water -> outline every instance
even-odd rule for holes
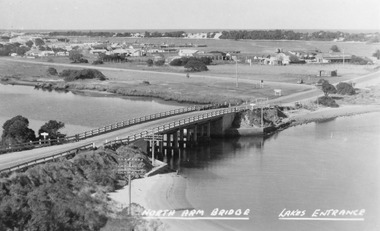
[[[65,123],[65,128],[62,132],[70,135],[95,128],[115,122],[134,118],[150,114],[172,110],[184,106],[176,103],[171,103],[149,99],[135,98],[118,98],[108,94],[103,94],[103,97],[93,97],[66,92],[59,92],[53,91],[51,92],[33,89],[34,87],[5,85],[0,84],[0,127],[6,121],[14,116],[21,115],[29,119],[30,127],[37,132],[42,125],[49,120],[57,120]]]
[[[208,146],[199,147],[186,151],[186,156],[182,156],[180,171],[188,180],[186,196],[194,208],[204,210],[207,215],[215,208],[232,209],[250,209],[250,221],[211,221],[218,225],[222,225],[233,230],[316,230],[345,230],[380,230],[380,167],[380,113],[370,114],[341,118],[322,123],[316,123],[290,128],[275,135],[265,140],[258,138],[246,138],[219,140]],[[281,212],[285,208],[291,210],[305,210],[305,217],[310,217],[315,210],[342,209],[348,210],[365,209],[364,221],[287,221],[278,219]]]
[[[217,225],[226,227],[226,230],[285,230],[332,230],[336,231],[365,230],[380,230],[379,215],[380,217],[380,157],[380,113],[341,118],[322,123],[313,123],[287,129],[265,140],[251,137],[235,139],[215,140],[209,145],[186,150],[181,158],[180,173],[188,179],[186,197],[194,208],[205,210],[206,214],[215,208],[232,209],[250,209],[250,221],[211,221]],[[170,110],[181,106],[174,104],[165,104],[152,100],[136,100],[111,97],[89,97],[70,93],[46,92],[23,86],[9,86],[0,85],[0,125],[15,115],[21,114],[30,120],[32,129],[37,130],[45,122],[52,119],[64,122],[69,133],[88,129],[113,122],[147,114]],[[309,218],[315,209],[365,209],[365,221],[286,221],[277,219],[283,209],[304,210]],[[192,221],[186,221],[190,227]]]

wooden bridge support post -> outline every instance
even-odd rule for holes
[[[191,130],[192,129],[187,128],[186,131],[186,147],[189,147],[190,145]]]
[[[196,124],[194,127],[193,138],[193,142],[197,143],[197,139],[198,127]]]
[[[173,146],[176,150],[179,146],[178,141],[178,131],[175,131],[173,134]]]
[[[207,137],[210,137],[211,135],[211,122],[208,122],[206,125],[206,133]]]
[[[180,147],[183,148],[184,148],[184,129],[180,129],[180,138],[179,136],[180,143]]]
[[[202,125],[204,124],[200,125],[200,137],[204,136],[204,125]]]

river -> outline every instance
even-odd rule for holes
[[[250,209],[249,220],[231,221],[210,221],[229,230],[319,230],[354,230],[380,230],[379,218],[380,214],[380,117],[379,113],[371,113],[289,128],[266,139],[248,137],[236,139],[224,139],[214,140],[209,144],[186,150],[181,157],[181,163],[174,166],[179,169],[179,173],[188,179],[186,197],[194,208],[210,212],[214,209]],[[116,98],[110,95],[106,97],[91,97],[70,93],[48,92],[24,86],[9,86],[0,85],[0,124],[14,116],[20,114],[29,119],[34,130],[50,119],[58,120],[64,122],[68,133],[74,133],[114,122],[148,114],[177,108],[181,105],[151,100],[137,100]],[[279,215],[284,209],[305,211],[305,217],[309,217],[317,209],[325,210],[330,209],[348,210],[365,209],[364,221],[308,221],[280,220]],[[192,221],[188,221],[190,227]]]
[[[32,87],[15,85],[4,85],[0,84],[0,124],[1,126],[9,119],[17,115],[21,115],[29,119],[30,126],[36,133],[43,124],[49,120],[57,120],[65,123],[65,127],[61,132],[71,135],[112,123],[125,120],[139,117],[145,115],[172,110],[181,107],[186,107],[182,104],[176,103],[144,98],[138,98],[126,97],[122,98],[106,93],[92,93],[90,97],[88,95],[69,92],[64,92],[36,90]]]
[[[204,210],[206,214],[211,214],[213,209],[250,209],[249,221],[209,221],[223,226],[228,230],[256,230],[260,231],[273,230],[289,231],[298,230],[332,230],[337,231],[380,230],[380,142],[380,112],[349,117],[339,118],[321,123],[313,123],[289,128],[265,140],[258,138],[246,137],[235,139],[214,140],[211,144],[186,151],[182,156],[180,168],[180,174],[186,177],[188,181],[186,193],[187,199],[194,208]],[[348,221],[338,220],[334,221],[316,220],[312,221],[300,220],[280,220],[279,216],[284,209],[304,211],[303,218],[310,218],[316,210],[327,210],[331,209],[344,210],[365,210],[364,221]]]

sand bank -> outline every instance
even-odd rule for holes
[[[292,124],[293,126],[298,125],[314,122],[322,121],[332,119],[337,117],[348,116],[367,113],[374,112],[380,112],[380,105],[344,105],[337,108],[321,108],[315,111],[311,112],[307,110],[298,110],[288,113],[289,119],[294,121]]]

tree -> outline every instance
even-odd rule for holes
[[[373,52],[373,57],[376,57],[379,61],[380,57],[380,51],[378,48],[374,54]]]
[[[153,62],[154,63],[152,59],[148,59],[146,62],[149,67],[153,66]]]
[[[45,45],[44,41],[40,38],[36,38],[34,42],[36,46],[38,46]]]
[[[289,58],[290,63],[298,63],[299,62],[299,58],[295,55],[290,55]]]
[[[324,81],[322,85],[322,90],[324,93],[326,97],[330,94],[334,94],[338,92],[337,91],[335,87],[327,81]]]
[[[83,54],[80,51],[76,50],[71,50],[69,53],[69,59],[73,61],[75,63],[79,63],[82,61],[79,61],[83,58]]]
[[[207,71],[208,69],[206,65],[202,62],[198,60],[191,60],[189,61],[188,61],[186,65],[183,67],[185,68],[189,71],[195,72],[196,71],[198,72],[203,71]]]
[[[331,51],[336,52],[340,52],[340,50],[337,45],[333,45],[330,49]]]
[[[26,42],[25,45],[27,45],[30,49],[32,47],[34,43],[30,40]]]
[[[65,124],[63,122],[59,122],[54,120],[50,120],[42,126],[41,127],[38,132],[38,133],[40,136],[40,138],[42,138],[41,133],[45,133],[43,132],[49,133],[48,138],[53,139],[63,138],[67,135],[59,132],[60,129],[64,128]]]
[[[11,145],[13,144],[24,143],[35,140],[35,133],[32,129],[28,128],[29,123],[28,119],[20,115],[18,115],[9,120],[6,121],[3,126],[2,140],[2,144],[5,145]]]
[[[50,75],[58,75],[58,73],[56,69],[52,67],[50,67],[47,69],[47,73]]]
[[[343,82],[341,82],[337,85],[336,90],[337,88],[337,93],[343,95],[354,95],[356,93],[355,90],[351,84]]]

